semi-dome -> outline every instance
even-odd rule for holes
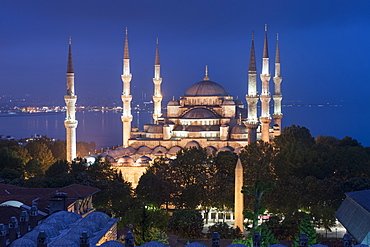
[[[196,83],[187,89],[184,96],[226,96],[230,94],[219,84],[215,82],[204,80],[203,81]]]
[[[201,108],[194,108],[196,109],[191,109],[191,110],[184,114],[183,118],[190,119],[212,119],[217,118],[216,114],[215,114],[211,111],[209,109]]]
[[[148,126],[148,128],[147,132],[150,133],[163,133],[163,126],[161,125],[152,124]]]
[[[247,127],[243,124],[240,124],[236,125],[232,128],[231,133],[232,134],[247,134],[248,132],[248,131]]]

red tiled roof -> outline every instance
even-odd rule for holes
[[[21,202],[29,206],[32,206],[32,201],[35,201],[39,210],[46,212],[45,208],[49,206],[49,200],[54,194],[58,192],[62,192],[67,193],[67,203],[71,204],[77,199],[82,199],[92,195],[100,191],[99,189],[87,186],[80,185],[74,184],[61,188],[28,188],[10,185],[4,184],[0,184],[0,204],[7,201],[13,200]]]

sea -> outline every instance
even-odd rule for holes
[[[282,110],[284,114],[282,121],[283,127],[288,127],[294,124],[308,128],[314,137],[321,135],[328,136],[333,136],[340,139],[346,136],[352,137],[357,140],[366,147],[370,147],[370,132],[367,123],[357,121],[360,112],[356,112],[356,108],[347,106],[335,105],[291,105],[289,106],[284,106]],[[75,114],[78,120],[77,135],[77,141],[95,142],[98,149],[112,147],[122,144],[122,123],[120,118],[121,112],[105,111],[80,111]],[[17,139],[30,137],[36,135],[43,135],[57,139],[65,140],[65,130],[64,125],[65,113],[51,113],[46,114],[40,114],[0,115],[0,135],[12,136]],[[138,126],[142,129],[143,124],[152,123],[152,113],[148,111],[134,112],[132,126]]]

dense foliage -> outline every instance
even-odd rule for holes
[[[154,237],[158,232],[162,233],[167,228],[168,214],[164,211],[158,211],[159,207],[191,210],[174,213],[170,220],[171,231],[187,237],[198,236],[200,227],[203,223],[200,217],[196,227],[185,225],[182,229],[177,229],[174,222],[179,222],[180,215],[200,207],[207,211],[215,207],[220,210],[234,208],[234,191],[235,167],[238,157],[234,152],[207,153],[206,149],[198,148],[182,149],[177,155],[177,159],[171,160],[161,158],[155,159],[153,164],[140,179],[138,186],[134,192],[130,185],[113,169],[108,161],[101,159],[90,165],[81,159],[71,164],[63,160],[65,156],[65,141],[55,141],[45,137],[22,145],[14,141],[0,141],[0,178],[6,183],[27,187],[63,187],[74,183],[96,187],[102,191],[94,197],[94,206],[105,212],[121,218],[120,225],[132,224],[136,232],[146,240]],[[256,229],[258,216],[266,211],[275,216],[266,221],[266,226],[280,239],[294,240],[298,233],[300,222],[308,215],[314,225],[330,229],[334,222],[334,214],[344,198],[344,193],[357,190],[370,189],[370,148],[365,147],[350,137],[339,139],[329,136],[320,136],[313,138],[307,128],[293,125],[283,129],[282,134],[276,138],[272,144],[256,142],[246,146],[239,156],[243,166],[244,174],[245,216],[253,221]],[[95,148],[95,143],[79,143],[77,147],[81,156],[86,155]],[[142,235],[142,229],[148,229],[152,236]],[[149,217],[153,212],[159,217]],[[160,224],[156,219],[160,219],[165,224]],[[146,205],[148,209],[143,213]]]
[[[172,216],[169,221],[168,228],[169,233],[176,235],[177,235],[182,238],[199,238],[203,229],[203,225],[204,225],[201,213],[199,211],[193,210],[178,210],[174,211]]]

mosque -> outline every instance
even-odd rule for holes
[[[123,91],[121,97],[123,104],[123,110],[121,118],[123,125],[123,145],[113,150],[108,150],[99,154],[108,158],[117,169],[121,171],[127,181],[131,181],[135,188],[139,179],[155,157],[175,158],[178,151],[182,148],[198,147],[206,148],[209,153],[216,153],[222,151],[240,152],[245,146],[257,140],[262,140],[269,143],[275,136],[280,135],[282,114],[281,107],[282,96],[280,86],[282,79],[280,75],[280,55],[277,35],[276,41],[275,74],[273,78],[274,86],[274,92],[272,96],[269,87],[271,76],[269,70],[269,60],[267,36],[267,30],[265,26],[262,66],[260,77],[262,88],[261,95],[257,91],[257,81],[256,60],[253,34],[250,55],[250,62],[248,72],[248,81],[241,83],[241,88],[248,88],[246,96],[247,109],[241,100],[230,95],[223,86],[211,80],[206,66],[204,78],[187,89],[183,96],[178,99],[173,98],[166,106],[166,111],[162,111],[162,101],[161,86],[162,82],[159,49],[157,40],[154,67],[154,76],[153,81],[154,87],[153,100],[154,104],[153,119],[154,124],[145,124],[142,130],[132,125],[131,100],[130,87],[132,76],[130,69],[130,60],[127,29],[124,46],[123,71],[121,77],[123,84]],[[70,42],[67,75],[67,94],[65,98],[67,109],[67,116],[65,122],[65,126],[67,130],[67,160],[72,161],[76,156],[76,135],[75,130],[78,123],[75,117],[74,107],[77,97],[74,93],[74,73],[73,69],[71,47]],[[270,115],[270,102],[272,97],[274,112]],[[257,108],[259,101],[261,102],[259,118]],[[86,159],[93,161],[95,156],[90,156]]]

